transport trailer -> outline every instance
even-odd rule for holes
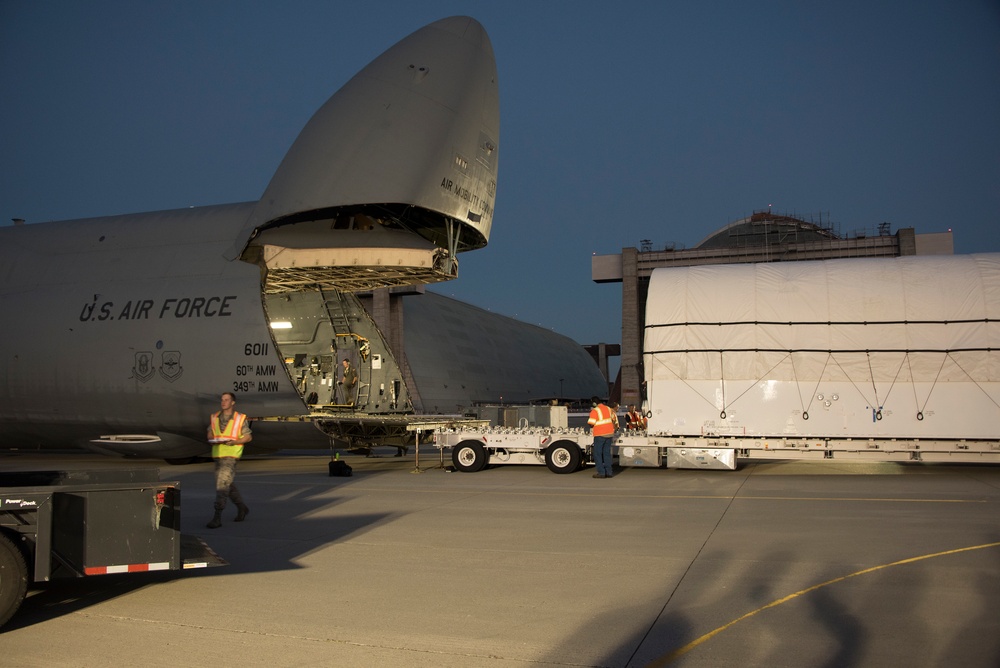
[[[880,438],[807,438],[735,436],[723,437],[623,436],[616,441],[619,465],[626,467],[651,467],[715,469],[735,470],[741,460],[826,460],[849,461],[916,461],[925,462],[1000,463],[1000,441],[955,439],[943,440]]]
[[[572,473],[592,463],[593,437],[586,428],[568,426],[569,418],[566,406],[491,406],[478,409],[481,415],[489,414],[491,420],[502,420],[506,424],[462,423],[455,421],[439,425],[433,432],[433,443],[438,449],[450,448],[454,469],[465,472],[477,472],[490,465],[509,464],[545,465],[554,473]],[[641,430],[625,430],[616,434],[613,449],[620,466],[689,468],[736,469],[736,451],[731,443],[721,444],[715,441],[702,439],[679,439],[653,435]],[[625,417],[619,414],[619,423],[624,425]],[[538,420],[542,424],[534,424],[529,420]]]
[[[29,583],[106,574],[167,571],[227,564],[196,537],[182,536],[180,532],[180,482],[160,482],[158,469],[148,468],[105,470],[0,472],[0,627],[7,623],[23,603]]]
[[[434,446],[440,448],[451,447],[453,465],[458,471],[475,472],[494,464],[544,464],[554,473],[572,473],[591,461],[592,435],[581,428],[505,427],[484,426],[475,428],[440,428],[434,432]]]
[[[526,427],[510,428],[493,426],[470,429],[452,428],[440,428],[434,434],[434,446],[440,448],[450,448],[455,469],[464,472],[480,471],[489,465],[512,464],[545,465],[553,472],[563,474],[572,473],[593,462],[592,455],[593,436],[581,428],[542,428]],[[709,439],[679,439],[649,435],[643,432],[623,432],[616,437],[613,449],[620,466],[716,469],[735,470],[738,450],[730,443],[722,444]]]
[[[491,420],[505,420],[508,424],[494,424],[469,420],[465,422],[453,421],[436,426],[433,435],[433,445],[439,449],[450,448],[454,469],[465,472],[477,472],[490,465],[511,464],[545,465],[554,473],[572,473],[592,463],[593,437],[585,427],[568,427],[568,411],[566,406],[492,406],[479,409],[481,414],[490,414]],[[736,451],[731,443],[724,444],[704,439],[678,439],[653,435],[637,430],[623,430],[615,436],[613,452],[621,466],[689,468],[736,469]],[[626,417],[619,415],[619,422],[623,424]],[[531,424],[532,419],[539,420],[542,424]]]
[[[920,461],[925,462],[1000,463],[1000,440],[871,438],[805,438],[726,436],[691,436],[653,435],[642,432],[623,432],[616,437],[613,450],[620,467],[735,470],[741,461],[750,460]],[[554,473],[573,473],[591,462],[592,436],[579,428],[557,429],[484,427],[475,429],[441,428],[434,435],[434,445],[439,448],[451,448],[453,465],[459,471],[476,472],[489,465],[506,464],[544,464]]]

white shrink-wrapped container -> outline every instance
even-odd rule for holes
[[[723,436],[833,438],[992,439],[1000,438],[1000,254],[978,254],[661,268],[653,271],[648,292],[643,355],[650,433],[683,436]]]

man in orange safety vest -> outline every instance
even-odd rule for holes
[[[615,433],[618,429],[618,420],[615,411],[605,404],[596,395],[592,400],[592,407],[588,421],[593,437],[592,455],[596,469],[595,478],[609,478],[613,477],[612,466],[612,447]]]

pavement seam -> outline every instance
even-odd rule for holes
[[[892,567],[909,564],[929,559],[972,551],[1000,546],[1000,542],[984,544],[953,549],[925,555],[921,555],[874,566],[825,581],[790,594],[749,612],[705,634],[681,647],[676,649],[647,665],[646,668],[665,666],[736,624],[760,613],[820,589],[846,580],[855,577],[868,574]]]
[[[630,665],[638,652],[649,637],[659,620],[664,614],[673,597],[687,577],[695,563],[699,558],[708,543],[714,535],[738,497],[740,492],[747,483],[752,472],[748,470],[739,486],[730,498],[729,502],[720,514],[715,524],[707,534],[705,538],[670,592],[659,612],[655,615],[627,661],[625,665]]]

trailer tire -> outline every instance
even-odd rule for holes
[[[23,555],[16,545],[6,536],[0,533],[0,628],[16,613],[24,599],[26,593],[28,573],[27,566]]]
[[[477,472],[483,469],[487,465],[488,457],[484,447],[480,442],[472,440],[468,440],[460,443],[452,449],[452,459],[454,467],[458,470],[464,472]]]
[[[582,461],[582,455],[579,445],[571,441],[558,441],[547,448],[545,454],[545,462],[550,471],[560,474],[565,474],[574,472],[579,469]]]

